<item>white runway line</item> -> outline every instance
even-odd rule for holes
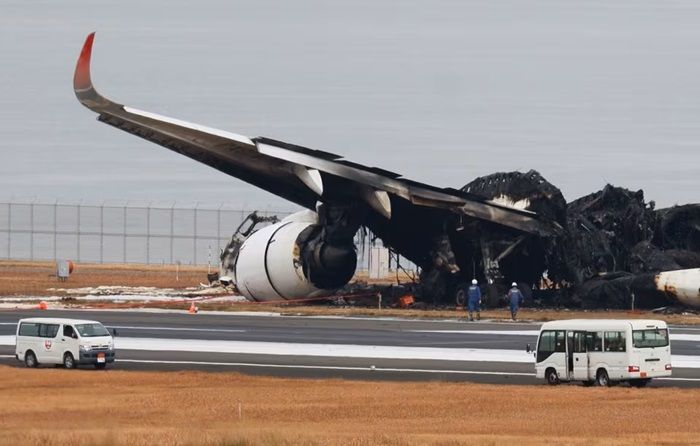
[[[265,355],[379,359],[433,360],[450,361],[497,362],[533,364],[533,356],[520,350],[460,348],[406,347],[396,346],[337,344],[314,344],[270,342],[151,338],[118,338],[114,341],[117,350],[196,352],[201,353],[260,354]],[[700,368],[700,356],[686,355],[672,355],[672,366],[679,368]],[[0,345],[15,346],[13,335],[0,336]]]
[[[239,367],[283,368],[286,369],[309,369],[332,370],[363,371],[392,372],[436,373],[475,375],[524,376],[535,377],[534,373],[512,372],[484,371],[451,370],[429,369],[397,368],[391,368],[375,367],[373,370],[369,367],[335,366],[309,365],[275,364],[249,363],[216,362],[196,361],[143,360],[124,359],[115,359],[115,362],[132,363],[157,364],[190,365],[222,366]]]
[[[524,336],[539,336],[539,330],[404,330],[417,333],[431,333],[438,334],[442,333],[447,334],[462,334],[485,335],[501,335]],[[688,341],[693,342],[700,341],[700,335],[678,333],[678,334],[671,332],[669,338],[673,341]]]
[[[107,328],[142,330],[167,331],[190,331],[194,332],[233,333],[243,333],[249,331],[242,329],[231,329],[197,328],[168,327],[139,326],[126,326],[110,325],[106,325]]]

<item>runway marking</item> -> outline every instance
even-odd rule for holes
[[[297,369],[347,370],[350,371],[369,371],[392,372],[436,373],[460,374],[471,375],[490,375],[513,376],[526,376],[535,377],[534,373],[512,372],[482,371],[427,369],[397,368],[392,368],[376,367],[372,369],[368,367],[338,366],[306,365],[278,364],[246,363],[216,362],[196,361],[166,360],[146,360],[124,359],[115,359],[115,362],[155,364],[192,365],[200,365],[221,366],[244,367],[278,368]]]
[[[417,347],[371,345],[294,343],[247,341],[186,339],[144,338],[118,337],[115,341],[115,349],[120,350],[159,351],[210,353],[253,354],[285,356],[336,357],[345,358],[431,360],[481,362],[534,363],[532,355],[522,350],[463,348]],[[675,368],[700,368],[700,355],[672,355],[672,363]],[[0,335],[0,345],[15,346],[15,335]]]
[[[133,330],[176,331],[208,332],[242,333],[246,332],[249,330],[239,329],[220,329],[198,328],[190,328],[168,327],[135,326],[124,326],[106,325],[106,328],[128,329]]]
[[[404,330],[417,333],[433,333],[438,334],[442,333],[447,334],[462,334],[485,335],[502,335],[525,336],[539,336],[539,330],[461,330]],[[693,342],[700,341],[700,335],[686,334],[680,333],[678,334],[671,332],[670,337],[671,341],[688,341]]]
[[[466,334],[503,335],[526,336],[539,336],[539,330],[404,330],[405,332],[424,333]]]

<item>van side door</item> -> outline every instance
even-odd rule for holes
[[[57,364],[62,362],[62,353],[58,335],[60,324],[42,323],[39,326],[39,344],[37,347],[37,358],[40,363],[50,363]]]
[[[79,359],[79,341],[77,333],[73,326],[69,324],[64,324],[61,328],[61,336],[59,336],[60,342],[61,360],[65,352],[71,352],[72,356],[77,360]]]

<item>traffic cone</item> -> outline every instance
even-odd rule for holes
[[[47,306],[46,302],[42,301],[38,304],[37,308],[40,310],[47,310]]]
[[[197,307],[196,307],[194,302],[191,302],[190,308],[189,308],[188,312],[189,314],[193,314],[197,313],[198,309]]]

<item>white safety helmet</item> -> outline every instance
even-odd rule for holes
[[[474,285],[478,285],[476,284],[478,283],[476,279],[474,279],[470,282]]]
[[[513,287],[517,287],[517,283],[515,282],[514,282],[510,285]]]

